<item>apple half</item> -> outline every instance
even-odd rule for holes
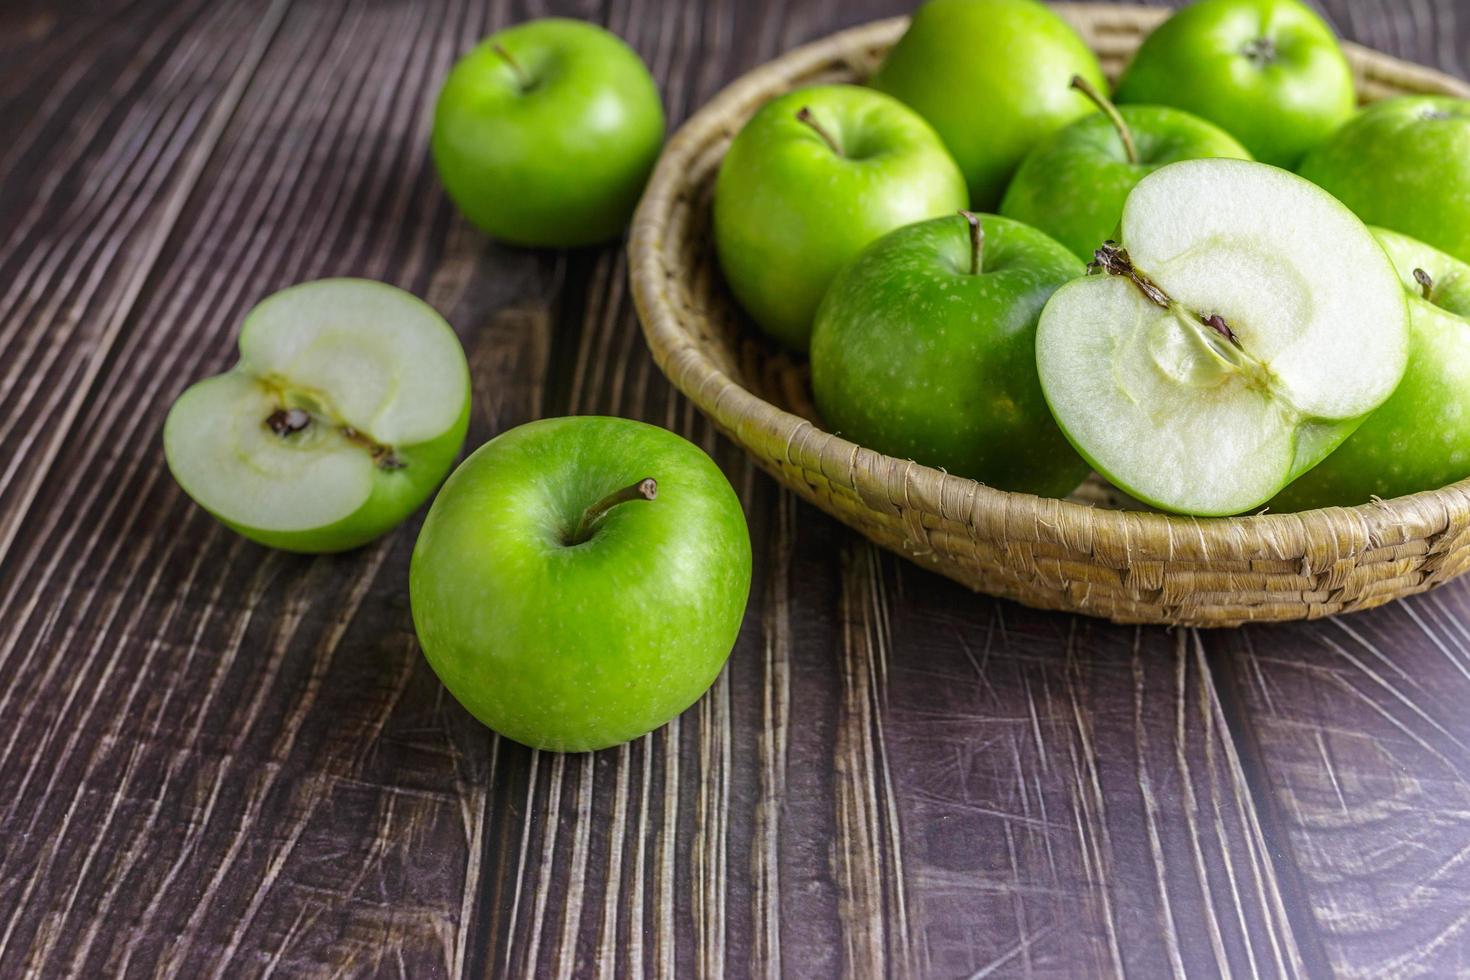
[[[451,327],[431,306],[395,286],[360,279],[325,279],[293,286],[266,298],[246,315],[239,338],[240,360],[230,371],[193,384],[174,402],[164,426],[164,449],[170,470],[188,495],[226,525],[260,544],[312,554],[359,547],[390,529],[419,507],[446,475],[463,444],[469,416],[469,373],[464,351]]]
[[[1173,163],[1144,178],[1125,200],[1119,243],[1107,242],[1097,251],[1094,274],[1060,287],[1042,312],[1037,335],[1038,370],[1044,395],[1066,437],[1101,474],[1134,497],[1161,509],[1193,515],[1231,515],[1255,508],[1326,456],[1393,392],[1405,369],[1409,337],[1405,293],[1383,248],[1349,209],[1306,180],[1269,165],[1232,159],[1204,159]]]

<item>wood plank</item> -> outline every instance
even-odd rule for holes
[[[42,483],[40,519],[23,524],[0,586],[0,883],[0,972],[90,975],[153,971],[190,976],[325,972],[449,975],[474,943],[459,930],[476,869],[470,845],[482,821],[491,739],[441,692],[413,640],[403,586],[413,528],[353,555],[310,560],[266,552],[229,535],[184,499],[168,478],[155,442],[168,403],[187,382],[233,361],[236,324],[255,299],[293,280],[346,272],[394,280],[427,296],[459,327],[477,376],[475,437],[540,414],[559,258],[492,248],[450,216],[423,153],[431,88],[485,25],[478,4],[448,1],[433,8],[301,2],[290,10],[130,308],[110,307],[121,323],[80,420]]]
[[[40,36],[6,77],[20,80],[0,96],[0,118],[13,124],[17,138],[0,153],[0,213],[12,218],[0,249],[0,280],[10,283],[0,302],[0,399],[8,408],[0,423],[0,560],[6,555],[89,392],[208,157],[280,23],[286,0],[235,5],[183,4],[162,10],[128,9],[126,18],[84,18],[64,31],[54,18],[28,19],[21,30]]]

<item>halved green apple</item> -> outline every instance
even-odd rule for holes
[[[1409,340],[1405,295],[1387,255],[1359,219],[1327,193],[1286,170],[1242,160],[1207,159],[1173,163],[1144,178],[1128,196],[1121,222],[1121,243],[1107,242],[1096,252],[1095,274],[1060,287],[1043,311],[1037,334],[1038,370],[1044,394],[1063,432],[1100,473],[1133,496],[1162,509],[1196,515],[1229,515],[1253,509],[1326,456],[1393,392],[1404,372]]]
[[[395,286],[360,279],[324,279],[287,288],[265,299],[247,314],[240,333],[240,360],[231,371],[195,383],[174,402],[164,426],[164,448],[169,468],[186,493],[223,523],[256,542],[286,550],[312,553],[341,551],[367,543],[398,524],[423,503],[448,472],[463,444],[469,418],[469,373],[464,351],[449,324],[429,305]]]

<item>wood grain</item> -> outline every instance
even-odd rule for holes
[[[1447,975],[1467,970],[1467,792],[1470,586],[1338,622],[1220,636],[1115,627],[979,599],[873,548],[773,486],[662,381],[638,334],[619,248],[531,252],[494,244],[454,218],[424,153],[433,93],[454,58],[495,26],[556,12],[606,23],[646,58],[677,121],[743,70],[800,41],[906,8],[901,2],[410,2],[102,0],[80,11],[28,0],[0,11],[0,343],[0,976],[556,976]],[[586,757],[538,754],[490,735],[445,695],[416,650],[404,584],[416,521],[359,553],[315,560],[270,553],[226,533],[181,496],[164,469],[157,437],[169,400],[190,381],[231,363],[239,318],[258,298],[290,282],[333,273],[383,277],[429,298],[460,331],[476,378],[471,444],[535,416],[570,413],[624,414],[671,427],[712,452],[742,496],[757,552],[752,604],[729,666],[708,696],[670,726],[627,746]],[[1335,3],[1327,11],[1348,36],[1464,74],[1469,29],[1451,1]]]

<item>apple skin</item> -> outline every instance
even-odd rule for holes
[[[1229,131],[1260,161],[1289,169],[1354,113],[1355,100],[1351,70],[1332,30],[1318,15],[1297,0],[1201,0],[1174,13],[1144,40],[1119,82],[1115,95],[1117,102],[1167,105],[1189,111]],[[1251,45],[1263,39],[1274,48],[1273,57],[1261,64],[1248,53]]]
[[[957,214],[900,228],[877,240],[837,276],[818,313],[811,351],[812,384],[817,407],[833,431],[870,449],[933,466],[1007,490],[1059,497],[1074,491],[1090,470],[1059,430],[1042,395],[1035,362],[1035,329],[1041,309],[1058,286],[1085,273],[1082,262],[1039,230],[999,216],[979,215],[984,239],[980,274],[971,274],[972,247],[968,220]]]
[[[626,226],[662,145],[665,122],[657,86],[637,54],[612,33],[582,21],[555,18],[526,22],[488,37],[457,62],[440,90],[430,139],[433,158],[449,196],[470,221],[492,236],[515,244],[561,247],[587,245],[613,238]],[[524,88],[517,72],[496,50],[496,45],[508,53],[531,83]]]
[[[1399,388],[1336,451],[1285,489],[1270,505],[1277,511],[1295,511],[1328,506],[1350,506],[1441,487],[1470,475],[1470,265],[1406,236],[1377,227],[1373,230],[1394,262],[1409,294],[1410,322],[1409,361]],[[1412,272],[1419,267],[1434,279],[1433,302],[1425,300]]]
[[[1026,153],[1041,139],[1094,109],[1085,96],[1069,88],[1071,78],[1078,74],[1099,90],[1107,88],[1097,58],[1073,29],[1054,12],[1035,0],[930,0],[917,10],[910,27],[889,53],[870,84],[912,106],[934,126],[960,166],[968,184],[971,204],[977,210],[994,210],[1007,182]]]
[[[910,109],[886,95],[848,84],[804,88],[779,97],[760,109],[733,140],[717,177],[714,206],[714,234],[723,273],[738,301],[762,329],[794,350],[807,350],[813,317],[832,277],[867,244],[893,228],[958,210],[968,199],[963,177],[932,128]],[[796,117],[803,108],[841,145],[836,153],[816,130]]]
[[[1470,100],[1444,96],[1404,96],[1370,105],[1304,159],[1298,172],[1338,197],[1366,222],[1406,234],[1466,262],[1470,262]]]
[[[533,421],[501,434],[471,455],[452,475],[434,502],[414,549],[410,573],[411,612],[425,656],[448,690],[478,719],[507,738],[538,748],[567,751],[595,750],[633,739],[669,721],[699,698],[719,674],[739,631],[749,592],[752,558],[747,526],[737,497],[717,465],[695,445],[662,428],[620,418],[574,417]],[[627,501],[610,508],[582,544],[564,543],[585,509],[609,494],[651,476],[659,483],[656,499]]]
[[[1219,157],[1251,159],[1249,152],[1224,130],[1185,111],[1163,106],[1128,105],[1118,109],[1135,142],[1138,162],[1130,162],[1116,128],[1102,112],[1084,117],[1042,141],[1025,158],[1009,186],[999,213],[1042,230],[1087,262],[1101,243],[1115,235],[1128,193],[1146,174],[1178,160]]]

